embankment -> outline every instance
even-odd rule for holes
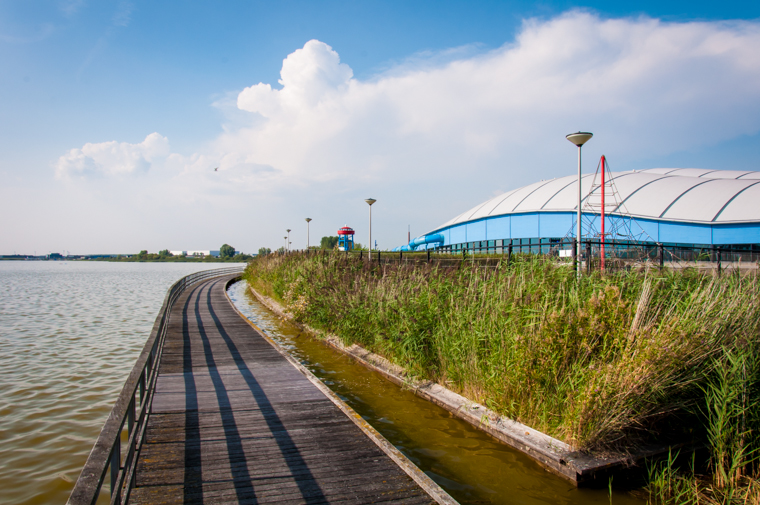
[[[713,276],[690,271],[639,271],[587,277],[578,282],[567,268],[540,257],[519,257],[510,265],[500,264],[495,268],[480,268],[464,262],[456,266],[373,264],[337,255],[296,255],[260,257],[247,268],[247,279],[257,290],[283,304],[296,321],[338,336],[346,347],[356,343],[403,368],[406,374],[444,386],[504,416],[554,437],[575,450],[598,453],[632,450],[653,444],[709,440],[715,409],[707,408],[705,391],[731,379],[746,391],[742,403],[757,401],[758,368],[753,361],[741,377],[722,377],[727,362],[756,348],[760,326],[760,289],[756,274]],[[754,422],[746,412],[742,418],[732,413],[723,432],[738,422],[745,426],[739,441],[745,449],[758,446],[757,432],[746,429]]]

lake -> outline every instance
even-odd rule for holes
[[[64,504],[113,404],[148,337],[167,290],[178,278],[196,271],[228,267],[233,264],[195,263],[130,263],[47,261],[0,261],[0,457],[0,503],[31,504]]]

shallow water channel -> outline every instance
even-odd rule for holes
[[[497,504],[641,504],[645,503],[623,492],[613,492],[611,497],[607,490],[576,489],[571,483],[546,471],[531,459],[499,442],[443,409],[397,386],[380,375],[305,333],[294,325],[276,315],[256,300],[247,288],[247,283],[242,281],[232,285],[228,292],[238,309],[255,324],[290,352],[420,468],[462,504],[488,503]]]

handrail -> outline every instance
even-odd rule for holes
[[[110,469],[111,496],[110,503],[116,505],[127,502],[131,490],[134,486],[134,476],[138,455],[145,433],[167,329],[168,317],[175,302],[188,287],[209,278],[242,272],[243,267],[238,266],[197,272],[179,279],[168,290],[149,337],[110,413],[73,489],[67,501],[67,505],[94,505],[98,500],[106,475]],[[122,455],[121,438],[126,423],[128,439],[126,449]]]

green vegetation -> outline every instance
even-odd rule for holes
[[[246,262],[252,260],[253,256],[236,252],[234,247],[224,243],[220,249],[220,255],[218,258],[213,256],[175,256],[167,249],[161,250],[158,254],[150,253],[146,250],[141,250],[138,254],[131,256],[123,256],[99,258],[95,261],[135,262],[202,262],[206,263],[225,262]]]
[[[220,248],[220,257],[225,258],[230,258],[234,257],[236,252],[234,247],[231,246],[225,243]]]
[[[259,247],[258,254],[260,256],[264,256],[271,253],[272,252],[270,248],[262,247],[260,249]]]
[[[454,267],[419,264],[373,264],[340,254],[292,255],[259,257],[248,266],[246,277],[254,287],[285,304],[297,320],[337,335],[347,344],[357,343],[394,361],[419,378],[432,379],[497,411],[587,451],[630,450],[645,442],[706,441],[712,452],[706,469],[677,470],[673,461],[652,467],[649,489],[654,500],[689,503],[727,503],[760,500],[758,457],[760,436],[760,283],[757,274],[726,273],[721,277],[694,271],[640,270],[607,275],[593,274],[577,281],[572,270],[547,258],[527,255],[487,268],[465,261]]]
[[[324,250],[331,250],[335,248],[338,242],[339,238],[336,236],[325,236],[321,238],[320,244],[320,248]]]

